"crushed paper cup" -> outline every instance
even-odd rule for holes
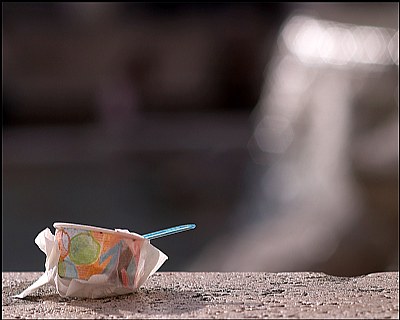
[[[21,293],[13,297],[23,298],[47,283],[54,285],[59,295],[64,297],[99,298],[131,293],[138,289],[151,275],[155,273],[168,258],[165,254],[151,244],[149,240],[138,234],[120,229],[115,230],[69,223],[53,223],[56,231],[54,236],[48,227],[40,232],[34,241],[46,255],[45,270],[44,274],[35,282]]]

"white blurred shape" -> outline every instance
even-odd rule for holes
[[[266,197],[271,196],[287,204],[292,202],[296,200],[296,198],[301,192],[304,183],[296,170],[296,168],[293,164],[280,162],[270,167],[262,177],[261,185],[263,192]],[[285,192],[281,192],[281,190],[285,190]]]
[[[319,56],[319,51],[321,44],[324,39],[324,32],[317,20],[313,19],[307,19],[304,23],[300,28],[295,39],[294,46],[294,50],[297,55],[302,62],[307,63],[314,63],[318,62]]]
[[[309,18],[308,17],[300,16],[293,16],[285,25],[284,29],[282,30],[281,35],[283,41],[286,47],[288,47],[291,51],[295,50],[293,45],[294,43],[299,30]]]
[[[356,49],[356,46],[354,38],[350,31],[347,29],[339,26],[333,25],[332,27],[328,27],[325,32],[325,36],[323,41],[323,45],[320,50],[320,56],[325,63],[337,65],[344,65],[348,64],[353,56]]]
[[[275,87],[273,88],[278,90],[280,94],[293,94],[298,95],[302,93],[306,90],[310,83],[310,79],[304,69],[304,67],[292,58],[288,56],[284,56],[277,65],[272,75]]]
[[[339,36],[338,40],[341,44],[343,57],[346,61],[346,64],[353,60],[353,56],[354,56],[357,49],[356,39],[355,41],[354,35],[350,30],[349,28],[341,28],[341,32]]]
[[[360,63],[365,64],[370,62],[370,59],[368,55],[367,56],[367,51],[364,45],[364,41],[367,36],[366,34],[367,30],[363,27],[356,26],[350,29],[354,37],[356,45],[356,49],[352,59],[353,64],[354,63]]]
[[[296,56],[302,63],[315,65],[328,64],[334,65],[363,64],[388,65],[393,63],[398,64],[398,32],[392,37],[393,30],[369,26],[359,26],[322,20],[304,16],[293,16],[285,26],[282,32],[282,39],[288,50]]]
[[[318,49],[319,57],[325,62],[330,63],[334,63],[338,54],[338,49],[336,36],[338,32],[338,28],[330,28],[326,30],[323,30],[323,33],[321,37],[321,42],[319,46],[319,51]]]
[[[368,58],[370,63],[374,63],[377,64],[382,63],[384,53],[385,49],[385,45],[383,42],[383,38],[381,33],[379,29],[378,28],[368,27],[364,27],[365,31],[365,34],[364,49],[367,53]]]
[[[285,117],[279,116],[265,116],[255,129],[254,135],[256,142],[258,146],[263,152],[274,153],[282,153],[289,147],[293,140],[293,131],[290,122]]]
[[[388,45],[388,50],[390,55],[393,62],[394,63],[397,65],[399,64],[398,56],[399,50],[399,32],[397,31],[392,37]]]

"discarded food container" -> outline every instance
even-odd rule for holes
[[[38,280],[16,297],[23,298],[40,287],[48,283],[55,285],[58,293],[62,296],[88,298],[97,298],[125,294],[133,292],[141,286],[151,275],[155,273],[168,258],[163,252],[150,244],[150,240],[160,237],[195,228],[193,224],[170,228],[143,235],[120,229],[115,230],[69,223],[54,223],[55,235],[53,235],[48,227],[37,235],[35,242],[46,255],[45,272]]]

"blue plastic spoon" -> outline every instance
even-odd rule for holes
[[[169,228],[153,232],[142,235],[145,238],[149,240],[150,240],[166,236],[185,231],[190,230],[195,228],[197,226],[194,224],[185,224],[187,225],[182,225]]]

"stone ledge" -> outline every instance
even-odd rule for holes
[[[300,273],[215,273],[159,272],[155,274],[135,293],[123,296],[95,300],[63,298],[57,294],[54,287],[47,285],[41,288],[34,294],[23,300],[11,298],[12,295],[19,293],[37,279],[43,273],[37,272],[2,272],[2,318],[171,318],[175,319],[200,318],[360,318],[399,318],[399,272],[376,273],[357,277],[337,277],[319,273],[304,272]]]

